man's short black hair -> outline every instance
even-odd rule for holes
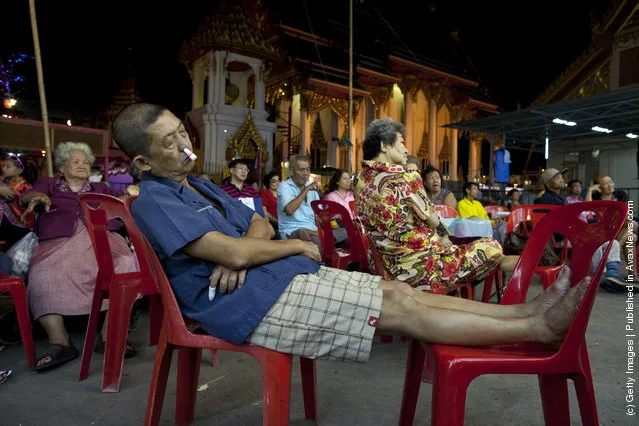
[[[475,182],[466,182],[463,186],[463,192],[465,196],[467,194],[467,190],[473,188],[471,187],[476,186],[479,190],[479,185]]]
[[[112,134],[114,139],[118,145],[127,155],[131,159],[138,155],[149,155],[150,138],[148,132],[148,128],[151,124],[155,123],[158,119],[167,109],[157,105],[145,103],[135,103],[127,106],[118,112],[113,121],[112,126]]]
[[[395,121],[390,118],[383,118],[372,121],[369,125],[366,131],[366,136],[363,142],[363,160],[372,160],[378,156],[382,151],[381,149],[382,145],[387,146],[391,146],[395,144],[398,133],[404,136],[405,134],[405,127],[402,123]]]
[[[234,168],[237,164],[241,164],[246,165],[250,170],[250,163],[246,160],[241,158],[237,158],[230,161],[228,167],[230,168],[228,169]]]

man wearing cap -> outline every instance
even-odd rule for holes
[[[567,168],[561,171],[554,168],[547,169],[541,174],[540,181],[545,190],[544,194],[534,200],[534,204],[538,204],[557,205],[562,206],[566,204],[566,200],[558,194],[565,186],[563,175],[567,172]]]

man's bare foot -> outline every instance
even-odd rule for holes
[[[545,312],[564,297],[570,289],[571,277],[571,271],[568,266],[564,266],[558,273],[556,281],[549,287],[532,300],[522,305],[523,311],[525,316],[534,316]]]
[[[540,315],[541,334],[539,340],[540,342],[549,344],[554,347],[559,347],[565,336],[580,305],[580,303],[591,281],[591,277],[586,277],[579,283],[569,290],[565,296],[559,302],[555,303],[548,309]]]

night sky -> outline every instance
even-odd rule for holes
[[[190,107],[191,85],[186,68],[176,60],[181,43],[192,34],[215,2],[186,0],[168,3],[162,7],[160,2],[113,0],[99,3],[73,0],[58,2],[36,0],[48,103],[80,108],[89,112],[105,111],[120,87],[127,72],[127,58],[130,53],[133,60],[138,90],[143,100],[163,104],[181,115]],[[474,65],[494,100],[506,111],[515,109],[518,101],[525,108],[578,56],[590,45],[590,23],[609,9],[612,0],[538,0],[533,2],[452,0],[424,2],[364,0],[365,6],[371,6],[382,14],[398,34],[397,45],[410,33],[414,38],[432,31],[446,34],[456,29]],[[33,53],[27,0],[2,2],[3,36],[0,45],[0,58],[18,52]],[[307,0],[313,23],[333,17],[347,17],[348,4],[347,0]],[[26,75],[29,81],[17,96],[37,102],[36,80],[34,71]],[[283,7],[305,0],[282,0],[275,3]]]

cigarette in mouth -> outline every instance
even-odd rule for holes
[[[198,157],[192,151],[187,148],[184,148],[183,151],[186,154],[187,158],[193,161],[197,160]]]

